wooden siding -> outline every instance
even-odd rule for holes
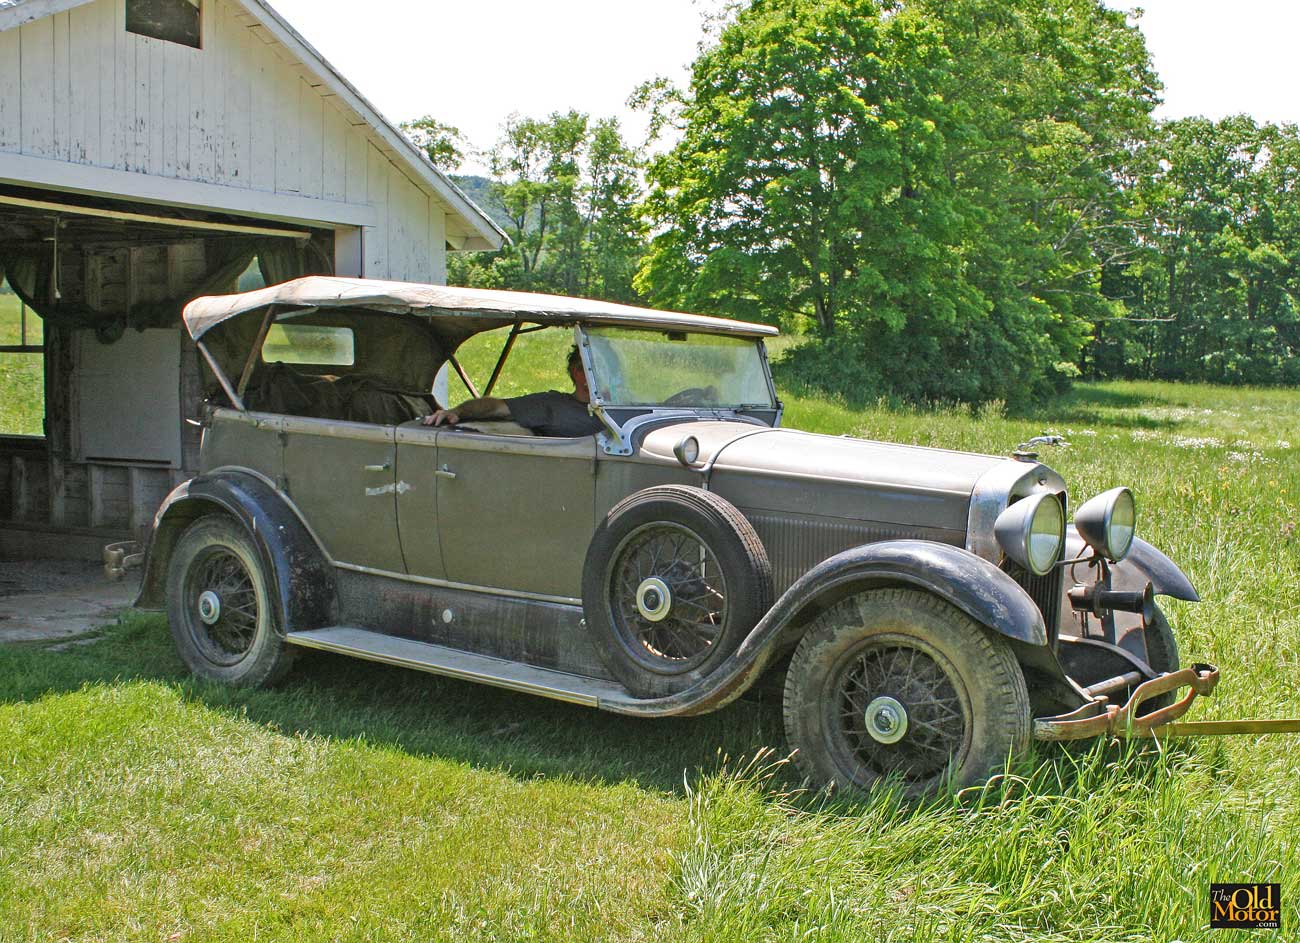
[[[366,276],[440,282],[445,279],[445,207],[421,188],[378,147],[371,128],[239,5],[225,0],[204,0],[202,50],[125,32],[125,0],[98,0],[0,33],[0,152],[78,165],[375,208],[377,224],[363,231],[361,273]]]

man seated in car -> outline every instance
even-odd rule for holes
[[[554,390],[505,399],[485,396],[471,399],[452,409],[440,409],[422,419],[424,425],[451,425],[476,420],[510,420],[540,436],[575,437],[597,434],[604,426],[588,410],[590,395],[587,380],[576,346],[568,354],[567,369],[575,388],[571,394]]]

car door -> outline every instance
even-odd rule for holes
[[[444,578],[445,574],[439,537],[439,523],[437,503],[438,458],[438,439],[443,433],[441,429],[414,421],[398,427],[396,431],[397,480],[402,483],[396,494],[398,521],[407,572],[414,576],[437,579]]]
[[[404,563],[398,536],[395,496],[398,487],[395,475],[395,426],[293,417],[282,418],[284,442],[283,463],[286,490],[335,563],[403,573]]]
[[[595,527],[594,508],[596,441],[594,436],[568,439],[501,435],[445,430],[438,437],[436,478],[439,545],[446,578],[454,582],[557,597],[579,598],[585,553]]]

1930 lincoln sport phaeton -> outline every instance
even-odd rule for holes
[[[258,686],[281,679],[299,648],[323,649],[643,717],[700,714],[724,706],[760,682],[783,686],[785,727],[801,769],[812,781],[866,789],[887,778],[911,792],[977,783],[1037,738],[1058,740],[1112,733],[1141,735],[1178,717],[1218,679],[1211,665],[1179,669],[1178,645],[1153,595],[1196,600],[1191,583],[1165,555],[1134,536],[1135,498],[1120,487],[1081,503],[1068,526],[1066,483],[1028,451],[998,457],[785,430],[762,339],[777,332],[763,325],[551,296],[314,276],[244,294],[197,299],[186,308],[184,322],[212,372],[199,475],[176,488],[155,516],[139,606],[166,609],[179,653],[197,676]],[[508,328],[489,391],[521,333],[546,329],[572,332],[599,432],[574,438],[539,437],[508,421],[425,426],[440,370],[462,371],[455,352],[476,333]]]

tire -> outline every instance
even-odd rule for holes
[[[1148,658],[1148,664],[1157,675],[1178,670],[1180,666],[1180,655],[1178,645],[1167,619],[1161,610],[1157,607],[1152,621],[1143,629]],[[1146,700],[1137,713],[1141,716],[1174,703],[1178,692],[1171,692]]]
[[[718,496],[698,488],[672,485],[648,488],[623,500],[611,510],[593,536],[585,561],[583,584],[584,616],[606,668],[636,696],[657,698],[682,691],[704,678],[724,660],[771,607],[773,598],[771,567],[765,550],[753,527],[733,505]]]
[[[925,592],[903,589],[879,589],[849,597],[819,615],[797,647],[788,671],[784,695],[784,726],[799,769],[814,785],[866,791],[894,776],[906,795],[922,795],[943,787],[962,788],[985,780],[1027,749],[1030,737],[1030,705],[1024,676],[1007,643],[953,607]]]
[[[197,677],[236,686],[269,686],[284,676],[292,663],[292,650],[276,630],[274,605],[259,550],[247,532],[229,518],[215,515],[204,517],[189,526],[178,539],[167,567],[167,611],[171,635],[181,658]]]

